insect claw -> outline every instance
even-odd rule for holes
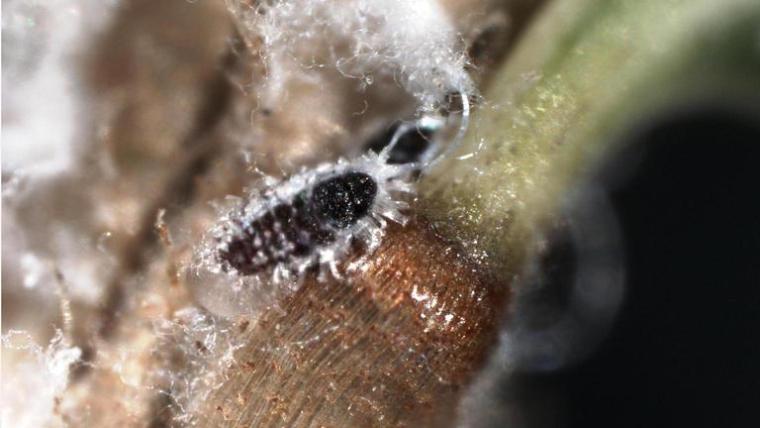
[[[342,280],[344,279],[344,277],[340,272],[337,264],[334,260],[329,263],[329,268],[331,273],[335,279]]]

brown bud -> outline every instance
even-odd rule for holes
[[[321,282],[311,277],[277,310],[266,311],[245,333],[244,347],[235,354],[236,362],[227,375],[227,381],[198,406],[201,410],[197,416],[204,426],[387,426],[429,424],[439,425],[442,420],[451,420],[460,393],[484,359],[489,346],[494,342],[496,329],[507,292],[506,286],[495,283],[455,247],[436,235],[424,220],[416,220],[406,226],[390,225],[383,243],[362,271],[340,280]]]

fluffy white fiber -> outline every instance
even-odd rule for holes
[[[326,0],[267,1],[254,7],[245,7],[236,2],[229,1],[230,9],[238,16],[247,37],[259,39],[263,46],[260,52],[267,67],[266,101],[282,97],[286,81],[292,78],[308,78],[308,70],[334,66],[344,76],[359,79],[366,85],[371,85],[376,79],[389,77],[394,79],[419,101],[424,109],[429,109],[442,101],[446,94],[453,92],[472,92],[473,85],[465,70],[467,59],[461,42],[451,21],[438,2],[431,0],[356,0],[345,2],[337,2]]]
[[[59,330],[46,348],[37,345],[27,332],[12,330],[1,338],[3,349],[3,362],[2,399],[0,406],[3,427],[23,427],[64,426],[56,416],[56,402],[64,391],[68,383],[69,372],[71,365],[79,360],[82,352],[79,348],[69,346],[64,338],[63,333]]]

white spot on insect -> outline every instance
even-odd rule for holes
[[[430,295],[426,294],[428,293],[423,293],[419,292],[418,288],[415,284],[412,291],[411,296],[415,301],[419,302],[423,302],[429,299],[430,299]]]

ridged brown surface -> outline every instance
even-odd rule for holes
[[[267,312],[255,323],[243,324],[246,345],[235,354],[237,363],[227,374],[228,380],[203,403],[197,416],[201,426],[402,426],[437,425],[451,419],[460,392],[483,361],[486,350],[493,343],[501,308],[505,307],[506,287],[488,280],[452,246],[443,241],[421,220],[404,227],[390,226],[384,242],[364,272],[338,281],[322,283],[311,278],[277,310]]]

